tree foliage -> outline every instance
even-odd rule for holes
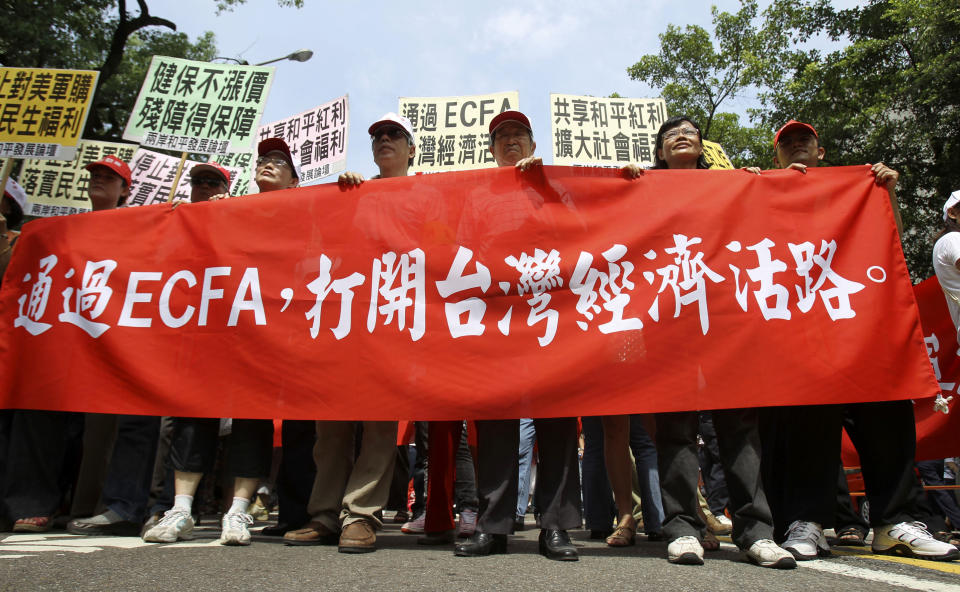
[[[137,0],[138,13],[129,12],[126,0],[65,1],[61,0],[3,0],[4,13],[17,16],[0,21],[0,65],[9,66],[100,70],[97,88],[83,137],[99,139],[119,139],[152,56],[161,55],[201,60],[211,60],[216,54],[215,39],[212,33],[206,33],[194,43],[184,34],[175,32],[176,26],[172,21],[150,14],[146,0]]]
[[[960,186],[960,7],[955,0],[873,0],[858,8],[836,11],[827,0],[776,0],[759,14],[754,0],[743,0],[740,11],[733,15],[713,10],[713,35],[697,27],[678,28],[671,25],[660,37],[661,53],[645,56],[627,71],[631,77],[661,88],[671,114],[686,113],[703,120],[709,138],[722,143],[736,165],[770,166],[772,132],[790,118],[808,121],[818,128],[828,164],[838,165],[883,162],[902,172],[898,191],[905,225],[904,249],[915,280],[931,275],[929,235],[940,227],[940,206],[948,194]],[[755,107],[749,111],[750,126],[741,123],[736,115],[720,110],[731,97],[749,92],[756,93]],[[815,36],[835,42],[837,49],[820,51],[807,42]]]

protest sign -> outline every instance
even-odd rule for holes
[[[505,110],[519,109],[518,93],[514,91],[482,95],[451,97],[401,97],[399,101],[399,113],[411,120],[416,137],[416,152],[410,173],[453,171],[495,167],[496,163],[489,149],[489,139],[488,126],[493,117]]]
[[[190,153],[213,154],[248,151],[253,147],[254,138],[272,81],[274,68],[201,62],[154,55],[122,138],[150,147]]]
[[[609,166],[621,167],[629,163],[650,167],[654,163],[656,134],[660,126],[667,118],[665,103],[663,99],[608,98],[551,93],[550,98],[550,110],[552,126],[553,164]]]
[[[141,206],[167,202],[171,187],[174,182],[180,158],[141,148],[136,153],[130,165],[132,176],[132,186],[128,206]],[[172,201],[189,201],[191,192],[189,171],[200,162],[186,160]],[[239,169],[223,165],[218,159],[217,162],[229,170],[231,174],[230,195],[244,195],[238,192],[242,181]]]
[[[299,165],[302,176],[298,185],[305,186],[319,183],[322,178],[346,170],[347,131],[348,127],[348,96],[343,96],[297,115],[259,127],[258,132],[258,142],[273,137],[284,139],[290,149],[291,156]]]
[[[12,68],[2,67],[0,71],[0,157],[69,160],[74,158],[77,143],[82,135],[99,75],[97,71],[44,69],[38,68]]]
[[[28,196],[27,215],[45,217],[79,213],[90,211],[91,206],[87,192],[89,173],[84,167],[90,163],[112,154],[129,164],[138,146],[131,144],[85,140],[79,140],[76,157],[70,161],[29,159],[24,161],[20,174],[20,182]]]
[[[0,291],[0,406],[161,415],[364,420],[556,417],[775,405],[836,403],[934,396],[940,389],[929,362],[889,203],[866,165],[746,175],[739,171],[655,170],[633,180],[602,168],[541,167],[524,173],[512,168],[373,180],[351,190],[348,200],[336,184],[278,191],[247,198],[169,208],[123,209],[28,224]]]
[[[733,169],[734,167],[722,146],[718,143],[707,140],[702,140],[703,152],[704,158],[712,169]]]

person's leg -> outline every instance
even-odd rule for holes
[[[711,513],[717,516],[723,516],[729,502],[729,496],[720,456],[716,432],[711,411],[699,411],[699,432],[704,444],[700,448],[698,452],[705,493]]]
[[[656,432],[656,444],[664,514],[663,531],[667,541],[673,541],[679,538],[691,536],[702,541],[705,526],[697,511],[698,501],[697,497],[699,462],[697,451],[697,439],[698,417],[696,412],[676,412],[655,414]]]
[[[427,484],[426,516],[424,530],[428,534],[448,533],[452,541],[452,532],[455,526],[453,510],[455,447],[459,442],[462,422],[444,421],[428,422],[429,452],[428,464],[429,478]]]
[[[520,419],[519,429],[518,470],[518,494],[516,516],[516,524],[521,524],[527,511],[530,492],[532,467],[534,459],[533,454],[536,432],[533,419],[525,418]]]
[[[870,522],[873,527],[923,519],[924,515],[919,506],[923,493],[914,471],[914,461],[916,446],[916,436],[912,402],[908,400],[850,404],[846,406],[846,414],[844,425],[859,455],[866,493],[870,506]]]
[[[280,535],[291,529],[299,529],[311,519],[307,508],[316,474],[316,466],[313,459],[313,451],[316,439],[316,422],[311,420],[284,420],[282,424],[282,454],[277,481],[278,509],[278,528],[273,534]]]
[[[642,416],[633,414],[630,418],[630,444],[634,458],[642,503],[642,514],[645,533],[655,538],[662,535],[664,515],[659,476],[657,465],[657,453],[653,440],[647,432],[643,424]]]
[[[862,545],[870,527],[860,514],[854,510],[845,471],[841,462],[838,466],[837,493],[837,502],[834,526],[837,537],[838,544],[849,544]]]
[[[459,522],[457,532],[459,537],[470,537],[475,531],[478,512],[478,503],[476,481],[476,473],[473,456],[469,443],[468,430],[466,422],[460,422],[459,444],[456,451],[455,467],[454,498],[459,514]]]
[[[605,538],[612,533],[612,524],[616,511],[604,461],[604,443],[603,426],[599,416],[586,416],[581,419],[584,448],[582,460],[582,492],[585,523],[585,528],[591,531],[591,538]]]
[[[629,441],[630,419],[628,415],[602,416],[605,463],[617,510],[617,531],[607,539],[607,545],[624,546],[633,544],[636,527],[636,522],[633,516],[632,483],[632,461],[630,455]]]
[[[414,439],[415,449],[415,459],[413,465],[413,479],[414,499],[411,507],[412,523],[424,515],[426,507],[426,481],[427,461],[429,454],[429,439],[428,422],[419,421],[415,425]]]
[[[508,534],[512,531],[513,523],[515,517],[519,475],[517,457],[519,450],[519,420],[488,420],[476,422],[478,441],[478,485],[479,508],[478,531],[491,534]]]
[[[582,523],[579,469],[577,418],[539,418],[534,420],[536,428],[539,454],[538,471],[538,481],[535,493],[536,503],[541,519],[541,528],[547,530],[565,530],[581,527]]]
[[[147,542],[174,542],[178,540],[189,540],[193,538],[194,519],[192,515],[193,503],[199,484],[205,472],[209,472],[213,467],[217,448],[220,420],[211,418],[173,418],[173,424],[170,448],[170,464],[173,470],[173,480],[174,496],[173,505],[156,524],[145,530],[142,539]]]
[[[773,521],[762,486],[760,474],[760,445],[758,427],[758,409],[717,409],[713,413],[714,426],[717,432],[719,449],[728,488],[733,526],[732,539],[740,549],[747,550],[758,540],[773,540]]]
[[[926,494],[932,506],[938,510],[944,517],[948,519],[953,530],[960,528],[960,508],[953,493],[947,490],[926,490]],[[943,486],[948,485],[944,479],[944,459],[937,460],[923,461],[916,463],[921,479],[925,485],[934,486]]]
[[[60,505],[63,496],[62,477],[67,460],[70,433],[82,433],[83,415],[69,412],[26,410],[14,410],[11,417],[5,480],[0,485],[3,500],[16,531],[46,531],[52,524],[52,517]]]
[[[75,534],[98,535],[107,534],[133,536],[139,536],[149,497],[160,427],[160,416],[122,415],[116,418],[116,437],[103,486],[102,501],[107,511],[89,518],[72,520],[67,526],[67,530]]]

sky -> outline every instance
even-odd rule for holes
[[[214,31],[220,56],[257,63],[283,56],[304,47],[315,52],[308,62],[277,61],[274,80],[261,123],[267,123],[293,115],[348,93],[350,117],[347,169],[371,176],[377,172],[368,147],[367,127],[387,112],[398,110],[398,97],[457,96],[517,90],[520,109],[530,117],[536,139],[550,144],[549,93],[607,96],[614,92],[633,98],[657,97],[657,90],[629,78],[626,70],[644,55],[659,52],[658,35],[669,25],[699,24],[712,32],[710,4],[732,13],[740,8],[739,0],[708,2],[686,0],[634,2],[623,0],[558,0],[494,1],[465,3],[418,0],[399,2],[380,0],[359,2],[306,0],[303,8],[280,7],[275,0],[253,0],[217,16],[214,0],[149,0],[150,14],[171,20],[193,40],[205,31]],[[753,104],[750,96],[735,99],[724,109],[742,113]],[[542,149],[545,164],[551,164],[550,149]],[[833,1],[838,8],[856,4],[845,0]]]

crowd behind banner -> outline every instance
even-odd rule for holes
[[[81,141],[75,132],[97,76],[3,68],[0,91],[20,118],[0,126],[0,150],[11,157],[78,158],[51,186],[46,171],[31,163],[21,171],[21,184],[40,195],[89,203],[90,214],[33,226],[22,239],[14,229],[28,210],[25,189],[13,183],[3,197],[0,251],[4,384],[17,386],[3,400],[18,403],[0,412],[0,527],[21,533],[63,528],[74,534],[139,536],[154,544],[193,539],[198,517],[219,513],[222,545],[249,545],[255,535],[280,536],[286,545],[336,545],[344,553],[371,553],[387,521],[422,544],[452,547],[458,557],[479,557],[508,552],[510,533],[537,525],[539,553],[552,560],[577,562],[584,538],[615,547],[662,541],[671,564],[699,565],[727,534],[748,560],[764,568],[791,569],[797,562],[829,555],[831,545],[870,545],[873,552],[947,561],[960,558],[957,503],[955,459],[917,459],[916,404],[949,413],[951,397],[906,398],[955,386],[942,364],[931,370],[927,355],[956,349],[956,343],[921,328],[898,242],[897,172],[880,162],[848,171],[817,171],[826,150],[813,124],[790,120],[776,132],[772,153],[778,170],[704,171],[731,166],[721,147],[706,142],[695,120],[667,114],[662,100],[601,99],[551,94],[553,162],[618,167],[616,175],[569,174],[568,186],[542,164],[530,119],[517,109],[517,93],[454,98],[407,98],[368,127],[375,178],[345,170],[334,188],[299,189],[345,167],[347,97],[258,128],[274,69],[201,63],[155,57],[123,137],[144,146],[179,151],[180,158],[140,149]],[[602,272],[580,264],[564,283],[556,252],[502,256],[499,244],[518,244],[579,219],[583,241],[594,239],[582,187],[614,181],[627,188],[620,202],[666,179],[661,198],[717,183],[714,200],[737,212],[736,187],[772,178],[801,188],[855,173],[863,176],[854,222],[871,226],[856,235],[887,252],[860,282],[844,278],[835,240],[788,245],[809,283],[796,287],[798,318],[820,300],[824,308],[802,333],[831,356],[811,362],[848,368],[877,362],[843,356],[841,323],[856,316],[849,299],[856,293],[883,295],[856,320],[875,319],[899,337],[875,348],[900,360],[872,398],[813,400],[833,404],[799,405],[790,381],[779,382],[778,405],[717,408],[702,396],[715,371],[706,365],[663,381],[683,403],[671,413],[633,414],[598,404],[604,416],[518,418],[465,412],[435,422],[397,422],[397,416],[335,422],[326,417],[267,419],[234,407],[223,417],[86,414],[100,393],[76,387],[66,408],[31,409],[29,398],[65,384],[58,370],[25,376],[15,348],[70,329],[87,341],[81,360],[131,386],[134,373],[103,339],[113,259],[90,260],[81,272],[56,263],[102,224],[130,224],[181,208],[187,239],[157,244],[153,259],[203,245],[256,257],[283,242],[235,244],[205,219],[269,227],[287,200],[337,191],[339,200],[357,199],[349,229],[383,253],[374,263],[370,312],[365,329],[396,322],[411,352],[424,335],[425,320],[395,307],[398,301],[421,301],[419,290],[391,300],[391,280],[411,281],[427,254],[416,245],[458,245],[446,278],[436,282],[440,293],[482,289],[484,296],[444,305],[447,326],[492,341],[523,323],[539,349],[551,345],[558,325],[550,299],[580,290],[579,312],[590,320],[603,309],[613,315],[620,363],[650,346],[625,309],[634,265],[621,244],[604,251]],[[674,273],[638,272],[633,281],[673,294],[677,311],[699,309],[677,323],[693,338],[708,336],[705,282],[724,279],[687,248],[701,239],[673,233]],[[312,331],[349,345],[349,305],[363,277],[344,268],[344,259],[319,256],[309,291],[316,296]],[[726,252],[754,251],[758,267],[735,271],[736,305],[748,311],[747,278],[760,286],[751,294],[765,319],[790,319],[790,291],[769,279],[788,268],[766,241],[744,246],[731,239]],[[212,287],[212,275],[180,271],[157,296],[165,326],[182,326],[195,314],[201,328],[223,293]],[[960,315],[960,191],[944,203],[944,228],[934,258],[955,333]],[[266,323],[257,267],[246,267],[225,330],[237,336]],[[461,196],[475,214],[451,225],[444,210],[462,177],[415,177],[411,173],[499,166]],[[71,101],[71,120],[23,133],[32,143],[9,138],[48,107],[31,100]],[[855,511],[861,481],[848,479],[840,457],[843,432],[857,451],[869,513]],[[788,190],[768,190],[779,211],[813,220],[822,212]],[[652,223],[682,207],[684,216],[702,216],[707,196],[657,203]],[[132,308],[152,299],[130,282],[120,317],[141,328],[151,325]],[[524,303],[527,317],[507,311],[483,328],[476,317],[494,303]],[[208,386],[208,396],[255,377],[225,372]],[[321,322],[319,305],[330,294],[341,307],[340,323]],[[399,199],[364,214],[360,205],[380,188]],[[516,286],[500,281],[504,265],[480,262],[491,253],[523,277]],[[202,285],[204,302],[186,307],[177,287]],[[831,190],[820,198],[849,209],[847,193]],[[717,321],[713,336],[735,342],[737,331]],[[287,289],[262,292],[289,305],[298,300]],[[191,352],[179,344],[176,355],[204,356],[202,335]],[[732,377],[752,364],[751,359],[728,360]],[[175,203],[152,210],[109,211],[165,201]],[[160,272],[141,272],[137,282],[158,281]],[[260,195],[245,196],[244,177],[256,185]],[[849,384],[857,378],[844,372],[828,379]],[[213,155],[205,162],[187,160],[188,153]],[[127,405],[146,391],[122,393]],[[519,398],[529,387],[519,383],[511,397]],[[53,292],[54,280],[74,282]],[[238,359],[252,354],[235,344]],[[351,398],[347,384],[335,396]]]

